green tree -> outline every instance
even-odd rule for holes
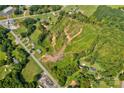
[[[119,80],[123,81],[124,79],[124,72],[120,74],[119,75]]]

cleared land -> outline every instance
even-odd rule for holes
[[[31,82],[36,80],[36,75],[40,74],[41,72],[41,70],[39,66],[34,62],[32,61],[34,60],[30,59],[29,63],[28,63],[24,69],[23,68],[22,74],[24,78],[27,82]]]
[[[1,67],[0,68],[0,80],[4,79],[12,70],[12,67],[9,65],[5,65]]]

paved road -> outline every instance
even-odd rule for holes
[[[27,48],[21,41],[17,35],[12,31],[9,32],[16,38],[14,39],[17,39],[18,40],[20,44],[30,55],[33,59],[40,67],[48,76],[54,83],[57,87],[61,87],[60,86],[57,82],[47,70],[40,62],[34,55],[30,53],[30,52]]]
[[[16,40],[18,40],[20,44],[30,55],[33,59],[40,67],[48,76],[54,83],[57,87],[61,87],[60,86],[58,83],[47,70],[40,62],[33,54],[32,55],[26,46],[25,46],[16,34],[12,31],[9,32],[14,36]],[[66,6],[63,6],[60,10],[56,11],[49,12],[49,13],[40,14],[25,16],[19,17],[7,19],[0,20],[0,22],[4,22],[9,20],[12,19],[16,20],[19,19],[23,19],[28,17],[32,17],[42,15],[50,14],[56,12],[56,13],[64,9]]]
[[[33,17],[41,15],[51,14],[55,12],[57,12],[55,13],[59,12],[65,8],[67,6],[63,6],[60,10],[56,11],[52,11],[47,13],[39,14],[32,15],[19,17],[13,18],[9,18],[15,20],[19,19],[23,19],[29,17]],[[4,19],[0,20],[0,22],[4,22],[8,20],[9,19]]]

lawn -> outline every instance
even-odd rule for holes
[[[15,33],[20,34],[24,32],[26,32],[27,29],[21,24],[23,23],[20,23],[20,27],[18,29],[14,30]]]
[[[30,58],[30,61],[22,71],[22,74],[24,78],[27,82],[31,82],[35,80],[35,76],[41,73],[41,68],[33,61],[34,60]]]
[[[0,60],[6,60],[7,58],[6,53],[1,51],[0,52]]]
[[[79,52],[79,51],[88,49],[91,45],[92,43],[96,38],[99,32],[96,27],[91,25],[92,24],[83,24],[85,25],[81,24],[83,25],[83,30],[81,34],[79,36],[72,40],[72,41],[68,46],[65,51],[67,52],[71,52],[69,51],[74,52]]]
[[[93,5],[87,6],[89,5],[85,5],[81,6],[83,5],[79,6],[75,6],[69,5],[71,6],[66,6],[64,10],[66,11],[70,11],[71,9],[75,9],[76,8],[81,9],[79,10],[87,16],[89,16],[93,14],[93,11],[94,13],[97,8],[97,5]]]
[[[39,44],[38,46],[38,41],[39,35],[43,32],[38,29],[38,24],[36,24],[37,28],[31,35],[30,38],[32,43],[33,42],[35,44],[35,48],[40,48]]]
[[[88,5],[90,6],[86,5],[81,6],[83,5],[79,6],[80,10],[83,12],[84,12],[85,15],[89,16],[93,14],[94,11],[95,13],[95,9],[96,10],[98,5]]]
[[[113,8],[117,8],[118,9],[120,7],[124,7],[124,5],[109,5]]]
[[[1,67],[0,68],[0,80],[4,79],[6,76],[6,75],[10,73],[12,68],[10,65],[5,65]]]

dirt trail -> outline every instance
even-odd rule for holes
[[[68,40],[69,43],[72,39],[70,35],[70,33],[68,33],[69,27],[68,25],[64,30],[66,36]]]
[[[70,33],[68,33],[69,28],[67,26],[64,30],[65,33],[68,40],[68,42],[65,42],[61,49],[57,52],[53,54],[49,54],[51,55],[47,54],[42,57],[42,60],[45,62],[51,61],[49,62],[55,62],[62,59],[64,56],[64,51],[68,44],[75,38],[81,34],[82,30],[82,27],[79,32],[72,37],[71,38]],[[56,44],[56,39],[55,35],[53,35],[52,42],[52,43],[53,48]]]
[[[78,36],[82,33],[82,27],[79,32],[75,35],[72,37],[72,40]]]
[[[81,34],[82,30],[82,27],[79,32],[73,36],[70,35],[70,33],[68,33],[69,27],[67,26],[64,30],[66,36],[68,40],[68,42],[70,42],[75,38]]]
[[[57,53],[49,55],[47,53],[43,58],[44,63],[45,62],[50,61],[51,62],[55,62],[63,58],[64,55],[63,54],[66,47],[66,44],[63,45],[63,46]]]
[[[54,33],[53,35],[52,40],[52,45],[55,51],[56,40],[56,37]]]

